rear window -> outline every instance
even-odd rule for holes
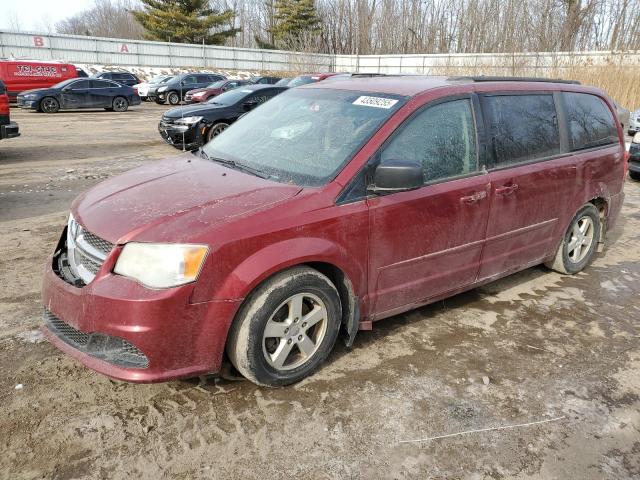
[[[484,109],[489,125],[491,145],[495,160],[495,166],[500,167],[552,156],[561,153],[557,118],[553,96],[549,94],[527,94],[525,95],[509,95],[487,96],[483,98]]]
[[[569,132],[570,150],[577,150],[612,144],[619,141],[616,124],[611,112],[603,100],[595,95],[580,93],[564,92],[563,96]]]

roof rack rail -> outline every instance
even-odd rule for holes
[[[492,82],[503,81],[526,82],[545,82],[552,83],[575,84],[580,85],[580,81],[571,80],[555,79],[539,77],[527,77],[505,76],[456,76],[454,77],[449,77],[447,80],[451,81],[468,80],[475,82]]]

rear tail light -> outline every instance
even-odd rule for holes
[[[0,97],[0,115],[9,115],[10,112],[9,107],[9,99],[7,94],[1,94]]]

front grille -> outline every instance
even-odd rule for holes
[[[60,241],[54,260],[54,270],[60,278],[77,287],[81,287],[89,283],[94,279],[108,255],[114,249],[114,244],[88,231],[71,217],[67,227]]]
[[[113,248],[115,246],[111,243],[91,233],[86,230],[83,230],[83,240],[106,256]]]
[[[147,368],[149,363],[147,357],[136,346],[121,338],[99,333],[84,333],[72,327],[59,318],[50,311],[45,308],[43,316],[44,323],[48,330],[61,340],[76,349],[93,357],[121,367],[142,369]]]

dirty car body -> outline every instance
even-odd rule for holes
[[[319,363],[306,369],[305,357],[318,363],[317,351],[330,352],[339,327],[349,344],[358,329],[370,329],[375,322],[543,262],[557,267],[558,253],[592,252],[615,222],[622,202],[625,165],[622,133],[610,100],[600,90],[571,84],[385,77],[325,82],[289,90],[249,113],[195,154],[186,154],[137,169],[99,184],[72,202],[71,215],[45,271],[42,296],[46,335],[54,344],[89,367],[114,378],[138,382],[151,382],[220,371],[226,349],[235,367],[258,384],[283,385],[307,376]],[[577,104],[591,109],[596,122],[609,125],[597,142],[573,125]],[[301,329],[313,316],[325,330],[314,330],[315,345]],[[295,361],[278,353],[294,346]],[[574,266],[582,268],[591,257],[582,257]],[[255,350],[259,365],[246,361]],[[302,324],[292,313],[303,311]],[[593,227],[587,247],[587,227]]]

